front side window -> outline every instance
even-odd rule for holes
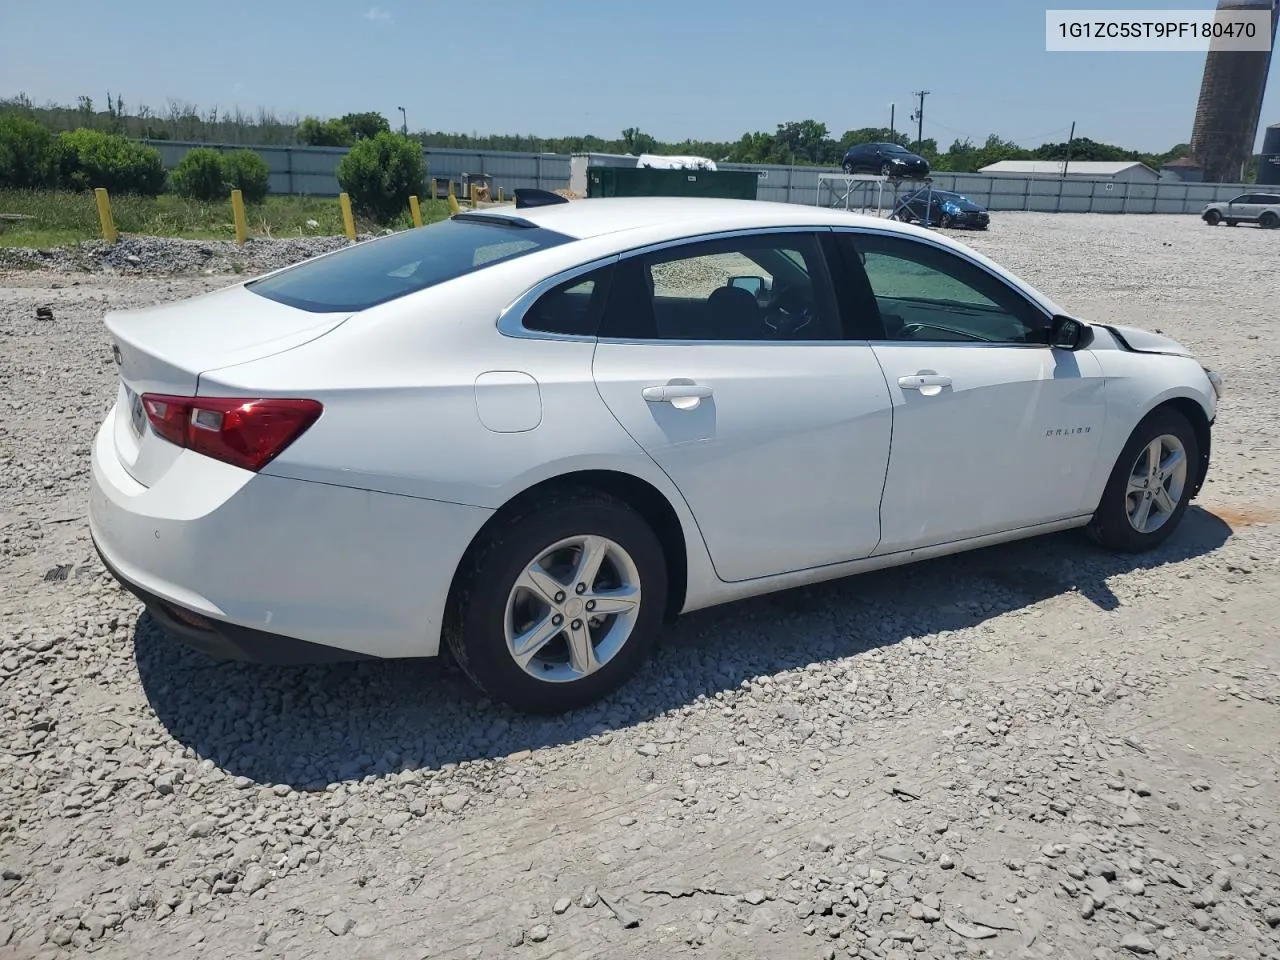
[[[841,327],[819,243],[812,234],[790,233],[698,242],[624,259],[617,267],[600,335],[626,339],[659,340],[766,341],[783,342],[841,339]]]
[[[898,341],[974,342],[1036,344],[1047,342],[1049,318],[1018,292],[983,269],[942,248],[912,239],[863,233],[852,238],[883,325],[885,338]]]
[[[508,260],[572,241],[571,237],[553,231],[491,218],[487,223],[478,215],[471,219],[457,218],[356,245],[246,284],[246,288],[261,296],[310,312],[352,312],[362,310]]]

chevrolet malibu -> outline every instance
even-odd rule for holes
[[[1148,551],[1173,533],[1205,479],[1220,381],[1176,342],[1152,332],[1076,319],[1034,288],[961,243],[908,224],[797,205],[713,199],[597,199],[572,202],[531,191],[516,202],[345,248],[190,300],[106,316],[119,374],[118,395],[92,446],[90,530],[105,564],[169,633],[215,656],[279,663],[434,656],[447,649],[482,691],[521,710],[556,713],[600,698],[640,668],[664,625],[678,614],[754,595],[1070,528],[1084,528],[1108,550]]]

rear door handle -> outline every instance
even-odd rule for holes
[[[951,378],[931,373],[920,373],[901,377],[897,381],[901,389],[919,391],[922,396],[929,397],[937,396],[946,388],[950,387],[952,383]]]
[[[641,394],[645,400],[652,403],[667,402],[692,399],[699,400],[709,398],[714,394],[710,386],[696,384],[669,384],[644,387]]]
[[[938,388],[931,392],[937,392],[937,389],[952,386],[952,379],[945,376],[929,374],[919,374],[901,377],[897,380],[901,389],[925,390],[927,388]]]

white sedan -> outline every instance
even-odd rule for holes
[[[1220,380],[1175,342],[1155,333],[1076,320],[1032,287],[956,241],[910,225],[799,205],[711,199],[596,199],[570,203],[535,191],[508,205],[372,240],[183,302],[107,315],[120,380],[117,399],[92,446],[91,533],[106,565],[168,631],[215,655],[273,663],[436,656],[444,645],[485,693],[525,711],[560,711],[600,698],[640,667],[666,620],[726,601],[1059,530],[1085,526],[1107,549],[1145,551],[1172,534],[1205,479]]]

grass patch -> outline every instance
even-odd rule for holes
[[[94,194],[65,191],[0,190],[0,214],[29,215],[31,219],[12,221],[0,220],[0,246],[41,248],[70,245],[101,237]],[[111,199],[113,217],[119,234],[234,240],[234,224],[230,201],[207,202],[166,194],[158,197],[116,196]],[[344,232],[338,199],[296,196],[268,196],[263,203],[245,206],[249,236],[265,238],[340,235]],[[435,222],[448,217],[448,201],[421,201],[424,222]],[[378,233],[385,227],[357,217],[357,230],[361,233]],[[389,227],[405,230],[412,225],[408,209]]]

